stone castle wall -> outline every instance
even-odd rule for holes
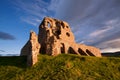
[[[22,49],[21,51],[21,55],[25,55],[29,56],[28,58],[28,62],[31,58],[32,64],[30,65],[34,65],[37,61],[36,58],[39,53],[46,54],[50,55],[55,56],[62,53],[67,54],[74,54],[81,55],[92,56],[101,57],[101,54],[99,49],[92,46],[88,46],[83,44],[77,44],[75,41],[74,36],[72,32],[68,23],[61,20],[54,19],[49,17],[45,17],[39,27],[39,31],[38,35],[34,34],[36,33],[32,31],[30,37],[29,41],[26,44]]]

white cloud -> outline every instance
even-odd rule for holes
[[[114,46],[109,44],[112,43],[116,42],[117,41],[111,42],[107,42],[105,41],[110,41],[109,38],[116,36],[119,37],[115,34],[120,33],[120,12],[120,0],[82,0],[50,0],[52,1],[48,3],[43,1],[44,0],[32,0],[34,1],[17,0],[15,3],[17,7],[19,7],[22,12],[26,14],[27,15],[22,16],[22,19],[23,21],[33,25],[36,26],[38,25],[44,16],[50,16],[67,21],[71,26],[72,30],[75,33],[76,41],[79,42],[83,41],[81,42],[87,43],[87,42],[92,44],[99,43],[95,45],[98,46],[98,44],[100,44],[102,45],[98,47],[100,47],[105,44],[107,45],[106,48],[110,47],[108,46],[112,46],[112,47]],[[108,39],[106,39],[107,37]]]
[[[101,51],[104,52],[111,52],[120,51],[120,44],[119,46],[120,42],[120,38],[116,38],[118,39],[109,40],[98,44],[97,47],[101,48]]]
[[[28,17],[24,18],[26,17],[23,18],[22,16],[21,20],[23,21],[36,27],[38,27],[42,20],[38,18],[32,17]]]
[[[118,38],[120,35],[119,36],[120,32],[120,28],[119,25],[120,27],[119,19],[113,19],[109,20],[103,23],[105,24],[100,27],[96,27],[96,30],[91,29],[94,31],[92,31],[87,35],[85,35],[87,36],[83,38],[85,39],[83,39],[86,44],[91,45],[97,46],[99,44],[106,41],[110,41],[109,40]],[[78,40],[76,41],[82,41],[82,39]],[[89,30],[90,32],[90,28],[88,28]],[[85,31],[84,29],[83,31]]]
[[[40,24],[41,19],[42,19],[46,16],[53,15],[53,12],[51,11],[49,6],[51,6],[52,8],[53,3],[49,3],[45,2],[42,0],[36,0],[30,1],[20,0],[16,0],[15,2],[14,0],[14,5],[18,8],[16,9],[20,8],[19,9],[18,13],[22,13],[23,15],[21,17],[22,19],[21,20],[25,22],[34,26],[38,26],[36,25]],[[51,0],[53,1],[55,0]]]
[[[102,48],[101,53],[108,52],[115,52],[120,51],[120,48],[105,48],[107,49],[103,49]]]
[[[106,33],[110,30],[114,28],[110,26],[106,26],[105,29],[97,30],[89,34],[90,37],[98,37],[98,36],[102,38],[103,37],[105,36],[105,32]]]
[[[103,23],[105,24],[100,27],[95,27],[98,29],[94,31],[89,34],[90,37],[98,37],[99,36],[100,37],[101,35],[101,39],[103,37],[106,37],[106,33],[108,35],[107,33],[112,34],[110,33],[111,31],[114,32],[112,31],[119,27],[120,24],[117,22],[120,20],[116,19],[111,19],[113,20],[106,21]],[[116,30],[117,31],[120,29]]]
[[[115,48],[120,47],[119,43],[120,45],[120,38],[116,39],[114,39],[112,40],[106,41],[100,44],[104,44],[104,47],[108,47]]]
[[[39,17],[44,16],[43,12],[44,14],[46,11],[47,13],[46,8],[43,7],[48,5],[47,4],[41,0],[38,2],[37,0],[31,1],[33,2],[21,0],[17,1],[19,0],[17,0],[15,3],[16,6],[22,10],[20,11],[23,11],[27,14]]]

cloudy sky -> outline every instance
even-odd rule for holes
[[[120,51],[120,0],[1,0],[0,3],[0,54],[20,54],[21,49],[27,41],[29,37],[29,34],[30,30],[34,30],[37,34],[38,32],[38,27],[42,20],[45,16],[49,16],[55,18],[63,20],[69,23],[73,32],[75,36],[76,42],[81,43],[85,43],[83,44],[95,46],[101,49],[102,52],[109,52]]]

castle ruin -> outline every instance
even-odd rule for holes
[[[101,57],[101,53],[99,49],[92,46],[88,46],[83,44],[77,44],[75,41],[74,35],[73,34],[68,23],[64,21],[56,19],[51,18],[49,17],[45,17],[39,27],[39,31],[38,35],[33,31],[30,32],[30,37],[28,41],[23,48],[22,47],[21,54],[19,55],[23,56],[27,56],[27,60],[28,60],[27,62],[29,66],[30,66],[34,65],[37,61],[37,55],[40,54],[46,54],[50,55],[55,56],[59,54],[74,54],[88,56],[92,56]]]

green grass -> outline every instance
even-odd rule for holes
[[[70,55],[67,55],[63,54],[55,57],[44,55],[39,55],[39,62],[32,67],[26,67],[26,65],[25,61],[26,61],[25,57],[0,57],[0,80],[119,80],[120,76],[120,57],[104,57],[100,58],[94,57],[84,56]]]

